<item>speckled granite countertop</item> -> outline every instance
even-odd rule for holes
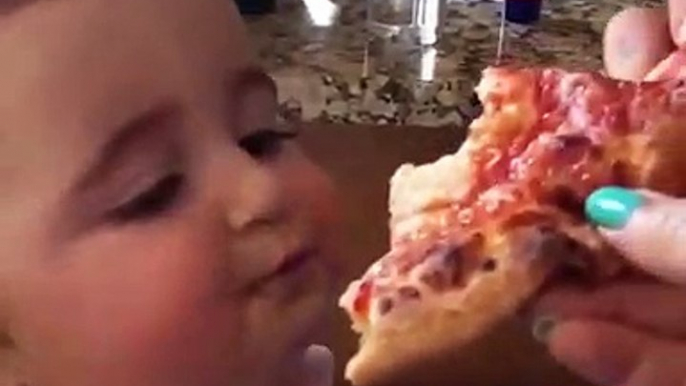
[[[316,27],[305,4],[322,0],[281,0],[277,14],[250,20],[248,24],[263,64],[279,83],[283,112],[291,118],[310,122],[315,121],[374,124],[404,124],[425,126],[462,125],[473,117],[478,109],[473,90],[484,67],[494,61],[496,54],[500,4],[487,0],[451,1],[448,7],[447,22],[442,40],[433,48],[397,50],[371,38],[365,31],[365,0],[335,0],[340,12],[330,27]],[[522,64],[562,66],[566,68],[602,69],[601,41],[604,25],[613,14],[629,5],[657,3],[658,0],[642,1],[620,0],[544,0],[543,15],[539,24],[526,28],[509,24],[506,52]]]

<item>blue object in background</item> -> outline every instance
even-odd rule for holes
[[[241,14],[246,15],[261,15],[275,12],[276,8],[276,0],[235,0],[237,4]]]
[[[536,22],[540,19],[542,4],[542,0],[506,0],[505,17],[507,21],[520,24],[531,24]]]

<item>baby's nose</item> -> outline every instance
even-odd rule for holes
[[[278,180],[269,170],[258,167],[253,167],[241,174],[241,178],[235,182],[235,193],[231,195],[233,199],[227,199],[225,205],[227,223],[233,231],[241,231],[256,225],[265,225],[277,222],[283,215],[283,206],[282,202],[283,190]]]

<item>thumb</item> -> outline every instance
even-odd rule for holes
[[[647,191],[637,191],[614,187],[607,187],[595,191],[586,201],[586,213],[590,220],[599,226],[606,239],[611,243],[630,261],[647,272],[667,281],[678,284],[686,284],[686,223],[686,200],[674,198]]]
[[[686,77],[686,51],[682,50],[674,52],[657,64],[652,70],[648,72],[644,78],[645,81],[656,81],[674,79],[681,79]]]

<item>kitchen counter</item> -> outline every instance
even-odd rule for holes
[[[275,78],[280,88],[283,113],[286,117],[307,122],[322,122],[432,126],[455,125],[462,128],[479,110],[473,92],[482,69],[495,60],[501,3],[485,0],[459,0],[450,2],[444,36],[435,47],[423,49],[393,46],[371,39],[365,31],[365,0],[281,0],[277,14],[249,19],[248,23],[262,64]],[[560,66],[571,69],[602,69],[601,48],[602,32],[605,24],[612,15],[626,6],[659,2],[620,0],[545,0],[541,22],[527,28],[516,25],[507,26],[506,53],[521,64]]]

